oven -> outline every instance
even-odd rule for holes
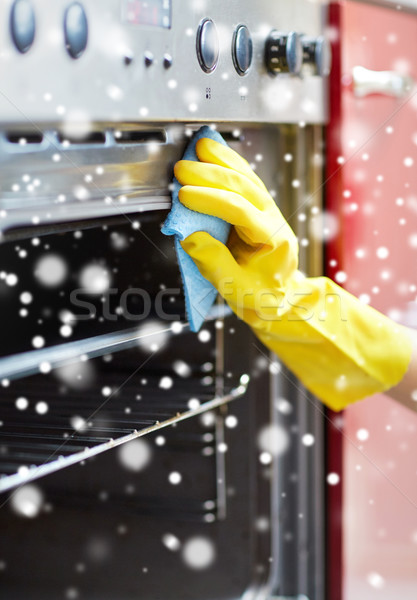
[[[281,598],[325,599],[325,417],[322,407],[219,299],[198,334],[189,330],[173,243],[159,231],[169,209],[174,162],[180,159],[191,136],[204,123],[217,129],[230,146],[247,158],[269,189],[300,238],[300,266],[308,275],[321,274],[323,249],[319,227],[323,198],[324,127],[327,117],[327,77],[330,66],[325,4],[303,0],[285,1],[125,0],[82,1],[5,0],[0,7],[2,84],[0,92],[0,300],[3,328],[0,344],[0,588],[2,597],[11,599],[160,600],[269,600]]]

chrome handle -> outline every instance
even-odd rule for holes
[[[407,95],[414,85],[414,80],[410,76],[393,71],[374,71],[361,66],[355,66],[353,69],[353,92],[356,97],[363,97],[372,94],[379,94],[392,96],[400,98]]]

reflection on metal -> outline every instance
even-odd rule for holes
[[[2,158],[2,187],[0,195],[0,232],[25,227],[45,228],[60,222],[82,221],[145,211],[166,209],[170,207],[169,185],[172,174],[170,166],[180,157],[181,149],[186,142],[183,130],[168,125],[164,128],[144,128],[139,125],[133,129],[127,125],[116,130],[110,124],[96,124],[94,131],[79,139],[70,139],[61,133],[58,125],[44,130],[34,125],[31,130],[18,128],[0,132],[0,151]]]
[[[142,338],[160,334],[172,332],[172,327],[167,328],[141,335],[137,327],[129,330],[96,336],[90,338],[32,351],[17,354],[0,359],[0,379],[6,379],[10,380],[21,378],[39,373],[39,364],[46,362],[53,368],[62,366],[78,360],[82,357],[92,358],[102,356],[111,352],[121,351],[136,346]],[[183,328],[188,328],[188,324],[182,324]]]
[[[105,199],[80,203],[71,203],[59,205],[25,209],[8,210],[0,222],[0,234],[12,229],[32,228],[36,225],[44,228],[52,224],[66,222],[93,220],[116,216],[125,216],[149,211],[162,210],[169,210],[172,200],[167,196],[157,197],[139,198],[135,199],[129,198],[128,202],[121,203],[119,199]]]
[[[66,456],[56,456],[65,445],[65,441],[60,444],[52,455],[53,459],[49,462],[20,471],[12,475],[0,479],[0,492],[7,491],[49,474],[53,473],[67,467],[78,463],[135,439],[197,415],[215,409],[220,406],[244,395],[247,389],[248,381],[248,377],[242,376],[240,385],[236,388],[232,389],[230,393],[222,397],[217,397],[205,402],[195,409],[187,411],[161,422],[156,421],[154,425],[139,430],[135,430],[131,433],[116,439],[111,439],[106,442],[73,454]]]
[[[374,71],[361,66],[355,66],[353,69],[353,90],[356,97],[360,98],[372,94],[378,94],[391,96],[399,98],[407,96],[413,88],[415,84],[413,78],[405,74],[393,71]]]
[[[167,326],[166,328],[143,334],[136,327],[124,331],[106,334],[54,346],[8,356],[0,359],[0,379],[6,379],[11,380],[25,377],[39,373],[39,364],[47,362],[53,369],[78,360],[82,357],[93,358],[120,351],[136,346],[141,339],[164,333],[173,333],[171,326]],[[209,321],[226,317],[233,312],[225,305],[220,312],[215,305],[205,319]],[[188,329],[189,323],[181,323],[182,329]],[[220,388],[216,389],[219,396],[219,392]]]

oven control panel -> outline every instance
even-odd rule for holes
[[[6,0],[1,3],[0,69],[2,84],[0,99],[0,118],[2,122],[82,120],[107,122],[148,120],[293,122],[320,123],[327,121],[327,79],[331,64],[326,27],[326,4],[307,0],[265,0],[233,2],[197,0],[53,0]]]

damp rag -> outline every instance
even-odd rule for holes
[[[192,259],[181,247],[180,241],[197,231],[205,231],[221,242],[226,243],[230,230],[230,224],[221,219],[191,210],[184,206],[178,199],[178,195],[181,185],[174,176],[173,183],[171,209],[162,227],[162,233],[166,235],[173,235],[174,239],[177,258],[182,278],[187,315],[191,330],[195,332],[199,331],[217,296],[217,291],[211,283],[203,277]],[[185,151],[183,159],[188,160],[198,160],[195,149],[196,142],[201,138],[210,138],[223,144],[227,145],[219,133],[207,126],[203,126],[194,135]]]

